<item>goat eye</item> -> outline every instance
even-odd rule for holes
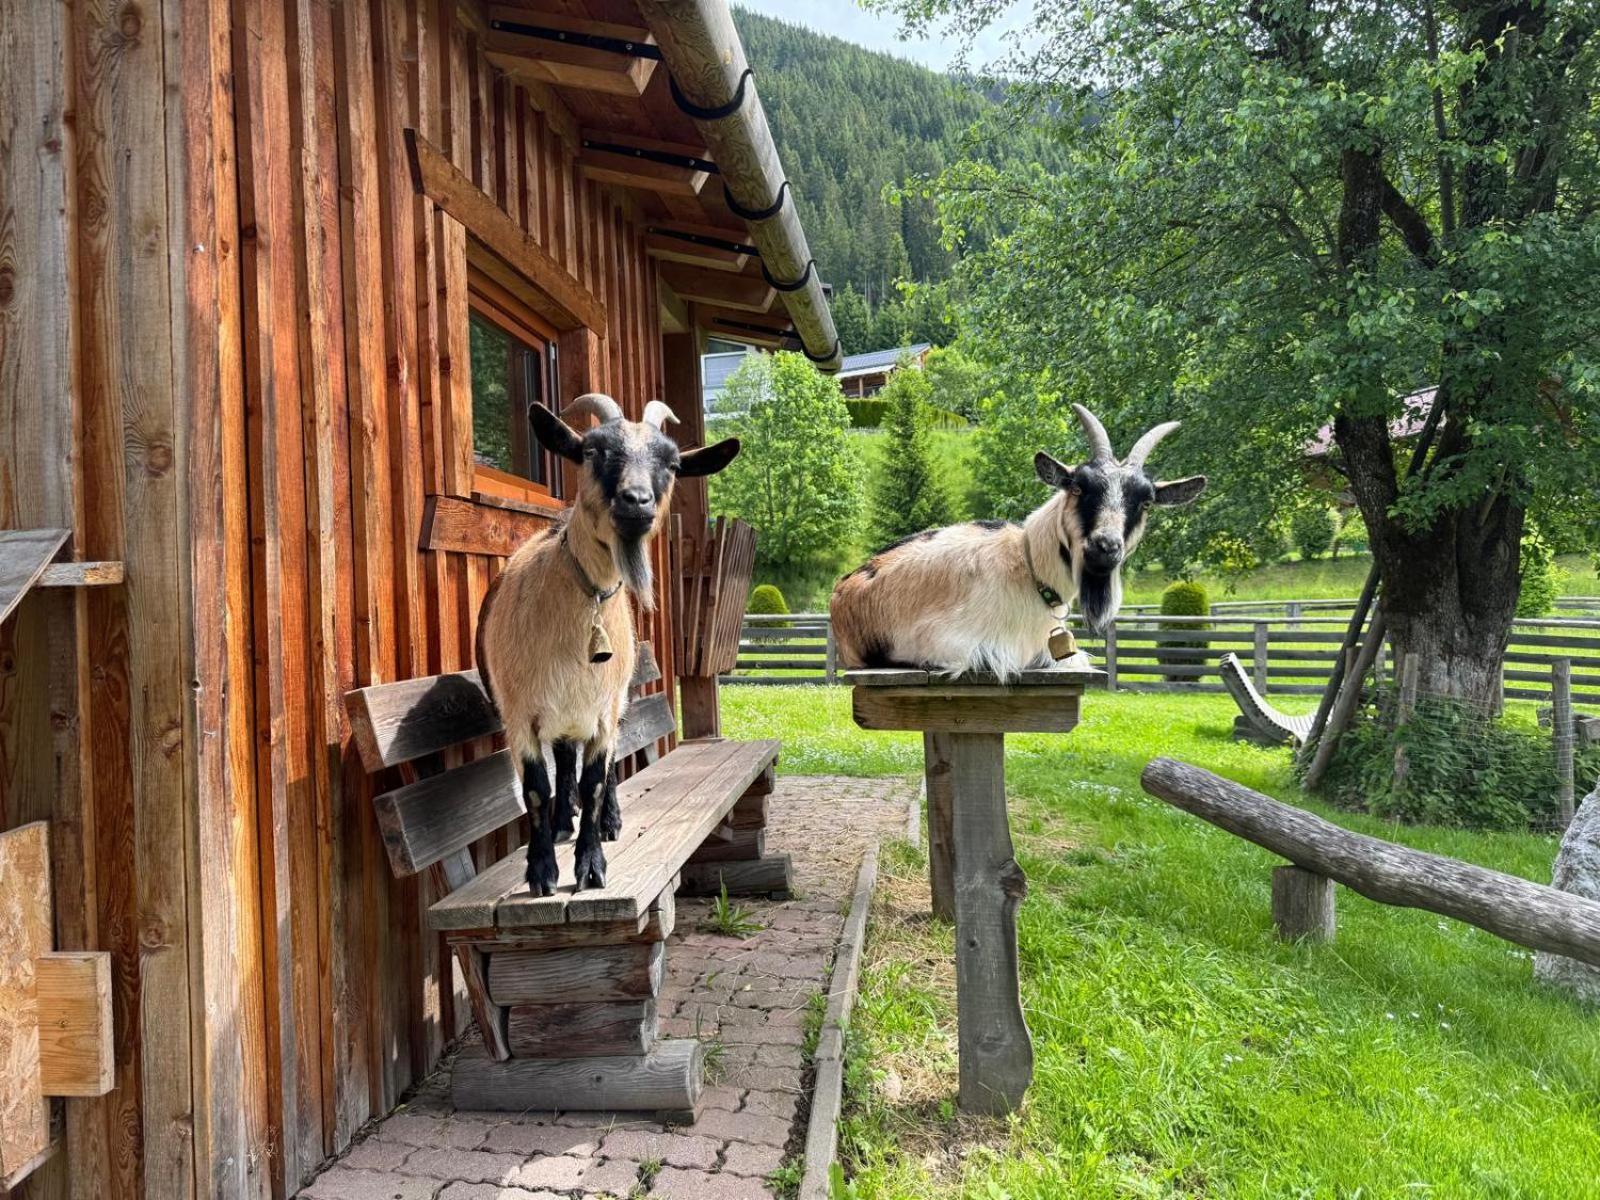
[[[1082,495],[1082,490],[1081,486],[1074,484],[1068,489],[1071,496],[1078,497]]]
[[[1140,508],[1141,513],[1147,512],[1153,505],[1153,500],[1147,500],[1141,503]]]

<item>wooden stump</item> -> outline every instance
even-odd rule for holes
[[[687,896],[717,896],[725,886],[729,895],[761,895],[776,899],[788,899],[793,890],[792,858],[786,853],[749,860],[730,862],[692,862],[684,866],[679,892]]]
[[[1288,941],[1303,940],[1322,942],[1334,940],[1336,929],[1335,884],[1332,879],[1292,865],[1275,867],[1272,878],[1272,914],[1280,939]]]
[[[928,848],[932,913],[936,919],[951,922],[955,920],[952,831],[954,786],[950,734],[925,732],[923,736],[925,755],[925,774],[929,835]]]
[[[951,838],[955,848],[954,885],[959,1034],[959,1104],[964,1111],[993,1115],[1009,1113],[1020,1104],[1033,1073],[1033,1046],[1020,1004],[1016,913],[1026,891],[1026,879],[1015,859],[1008,824],[1004,786],[1003,735],[996,733],[957,733],[949,735],[955,804]]]

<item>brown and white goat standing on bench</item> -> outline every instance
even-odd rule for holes
[[[684,453],[661,427],[675,418],[666,404],[652,400],[639,423],[626,420],[617,402],[593,392],[575,399],[559,418],[539,405],[530,410],[536,437],[547,449],[583,467],[576,500],[562,522],[517,549],[484,598],[477,639],[477,661],[481,678],[501,714],[510,750],[520,766],[532,826],[526,877],[533,896],[551,895],[557,886],[556,834],[571,831],[571,794],[574,783],[581,813],[575,849],[576,888],[604,887],[607,867],[601,840],[615,840],[622,826],[610,773],[619,724],[626,708],[636,657],[633,615],[623,587],[647,610],[654,605],[649,543],[665,522],[675,478],[710,475],[726,467],[740,451],[736,438]],[[580,434],[566,422],[596,416],[600,424]]]
[[[1187,504],[1205,489],[1205,476],[1153,483],[1143,472],[1144,460],[1178,422],[1159,425],[1144,434],[1118,463],[1103,425],[1086,408],[1073,406],[1090,444],[1090,461],[1070,468],[1041,450],[1035,457],[1036,473],[1056,493],[1021,523],[983,521],[924,531],[886,548],[837,584],[831,600],[831,621],[841,663],[848,668],[915,667],[956,673],[984,671],[1007,679],[1027,667],[1049,664],[1049,639],[1075,598],[1088,625],[1100,632],[1110,624],[1121,604],[1120,567],[1143,536],[1150,506]]]

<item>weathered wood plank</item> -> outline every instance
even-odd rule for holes
[[[0,834],[0,1188],[10,1185],[44,1152],[50,1142],[49,1109],[41,1088],[37,960],[51,948],[50,873],[47,824],[35,822]]]
[[[665,694],[658,693],[633,699],[620,724],[615,753],[619,759],[630,755],[677,730],[677,721]]]
[[[45,1096],[90,1097],[105,1095],[113,1085],[114,1073],[110,954],[92,951],[60,951],[41,955],[35,962],[38,1003],[40,1081]]]
[[[0,623],[9,617],[23,597],[36,582],[70,536],[70,529],[0,529]]]
[[[735,830],[761,829],[765,827],[768,821],[770,797],[766,792],[748,790],[729,812],[727,820],[729,826]]]
[[[1080,695],[1078,689],[991,685],[965,686],[944,685],[936,687],[859,686],[852,690],[852,710],[856,723],[866,729],[961,733],[1046,732],[1066,733],[1078,723]]]
[[[45,567],[34,586],[54,588],[101,587],[123,584],[125,578],[124,564],[118,561],[72,562],[53,563]]]
[[[584,327],[604,338],[607,326],[606,312],[593,295],[546,250],[504,212],[489,195],[451,163],[438,148],[414,130],[407,131],[416,188],[536,286],[546,299],[539,306],[540,314],[563,330]]]
[[[664,967],[664,943],[656,942],[542,951],[497,951],[488,955],[489,994],[496,1003],[504,1006],[644,999],[658,994]]]
[[[702,1085],[704,1050],[702,1042],[690,1039],[657,1040],[647,1054],[565,1059],[514,1058],[495,1064],[479,1051],[465,1050],[457,1060],[452,1077],[452,1099],[457,1109],[483,1111],[693,1111],[699,1102]]]
[[[367,770],[373,772],[442,751],[466,741],[494,735],[502,730],[499,714],[482,686],[477,669],[378,685],[351,691],[345,698],[355,742]]]
[[[465,554],[507,557],[530,538],[543,533],[550,528],[549,519],[503,507],[477,503],[451,496],[435,496],[429,498],[425,509],[421,547],[427,550]]]
[[[954,887],[954,777],[953,750],[949,733],[924,732],[924,743],[929,865],[932,914],[939,920],[955,921]]]
[[[688,860],[689,864],[730,862],[762,858],[765,851],[764,829],[731,830],[724,826],[718,829],[726,829],[728,836],[724,839],[715,836],[716,830],[694,852]]]
[[[1379,903],[1423,909],[1462,920],[1515,943],[1600,966],[1600,903],[1542,884],[1358,834],[1194,766],[1166,758],[1156,758],[1145,769],[1140,780],[1146,792],[1288,859],[1298,867],[1330,878]]]
[[[574,1003],[519,1005],[510,1009],[508,1024],[509,1045],[513,1056],[539,1058],[574,1058],[617,1055],[644,1055],[654,1042],[657,1030],[657,1006],[654,998],[643,1000],[600,1002],[586,1000]]]
[[[414,874],[524,815],[520,779],[509,751],[503,750],[455,769],[420,780],[374,798],[379,827],[395,874],[402,877]]]
[[[643,916],[636,920],[500,929],[490,928],[454,931],[447,935],[451,943],[477,946],[489,952],[505,950],[547,951],[556,949],[665,941],[675,929],[675,897],[670,889],[664,892]]]
[[[1271,904],[1273,921],[1282,940],[1332,941],[1336,932],[1335,886],[1333,879],[1293,866],[1281,866],[1273,869]]]
[[[951,774],[954,808],[952,838],[955,847],[954,884],[959,1040],[959,1104],[964,1111],[993,1115],[1014,1111],[1020,1104],[1033,1073],[1033,1046],[1020,1004],[1016,913],[1026,892],[1026,879],[1014,856],[1005,800],[1003,735],[996,733],[956,733],[950,736]]]

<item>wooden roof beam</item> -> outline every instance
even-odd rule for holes
[[[583,134],[579,163],[584,176],[599,182],[653,192],[665,197],[691,201],[694,211],[701,211],[697,199],[714,169],[704,147],[607,132],[586,130]]]
[[[491,62],[508,72],[558,86],[638,99],[644,93],[660,58],[653,35],[646,29],[579,18],[555,13],[496,5],[488,9],[484,51]]]
[[[739,275],[723,271],[707,270],[679,263],[665,263],[660,270],[661,278],[684,300],[716,305],[748,313],[765,314],[771,307],[777,293],[765,280],[757,276]]]
[[[745,228],[677,222],[657,222],[648,226],[645,246],[648,254],[660,260],[728,272],[742,272],[757,252],[748,239]]]

